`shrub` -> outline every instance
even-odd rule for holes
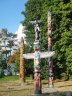
[[[0,68],[0,77],[1,79],[4,75],[4,73],[3,69]]]

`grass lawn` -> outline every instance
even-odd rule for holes
[[[7,82],[8,82],[11,81],[9,82],[13,81],[17,81],[21,78],[18,76],[3,76],[5,77],[0,78],[0,83]],[[32,79],[31,75],[30,77],[26,77],[26,80],[32,80]]]
[[[29,77],[26,77],[27,80],[26,80],[26,83],[23,84],[21,84],[20,80],[19,80],[19,76],[6,76],[6,77],[0,78],[0,96],[31,96],[33,92],[33,82],[31,80],[29,80]],[[30,79],[32,79],[30,78]]]
[[[23,85],[20,81],[19,78],[19,76],[8,76],[6,77],[0,78],[0,96],[34,96],[32,95],[34,92],[34,81],[30,78],[32,77],[26,77],[26,81]],[[72,81],[65,81],[63,82],[55,82],[54,85],[54,89],[56,90],[58,94],[61,94],[59,95],[55,95],[57,94],[54,95],[54,92],[52,95],[42,95],[42,96],[68,96],[66,95],[61,95],[62,93],[68,92],[72,92]],[[48,88],[48,84],[47,83],[48,81],[47,80],[43,80],[42,83],[42,91],[44,88]]]
[[[5,76],[2,78],[0,78],[0,83],[2,83],[6,82],[19,80],[19,76]]]

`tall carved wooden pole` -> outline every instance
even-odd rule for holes
[[[48,87],[51,88],[53,87],[53,59],[54,58],[50,57],[48,59],[49,64],[48,69]],[[48,12],[48,52],[52,51],[52,32],[51,19],[51,12]]]
[[[34,95],[36,96],[40,96],[41,93],[42,95],[42,89],[41,78],[41,74],[40,61],[40,41],[39,43],[40,35],[40,30],[38,24],[38,20],[34,21],[35,23],[34,22],[35,32],[35,36],[34,49]]]
[[[25,71],[24,60],[23,56],[24,48],[24,42],[23,37],[21,37],[20,46],[20,79],[22,83],[25,82]]]

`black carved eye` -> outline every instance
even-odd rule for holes
[[[36,29],[36,32],[38,32],[38,29]]]

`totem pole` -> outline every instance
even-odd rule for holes
[[[51,57],[49,57],[48,60],[49,63],[47,64],[49,64],[48,69],[48,87],[51,88],[53,87],[53,58]],[[48,12],[48,52],[51,52],[52,50],[52,32],[51,19],[51,12]]]
[[[20,79],[22,83],[25,82],[25,69],[24,66],[25,68],[24,63],[23,53],[24,51],[24,41],[22,36],[20,43]]]
[[[40,29],[38,23],[40,23],[39,20],[35,20],[37,21],[33,21],[34,25],[35,32],[35,36],[34,49],[34,95],[36,96],[40,96],[41,93],[42,95],[42,88],[41,79],[41,75],[40,62],[40,41],[39,43],[40,37]]]

